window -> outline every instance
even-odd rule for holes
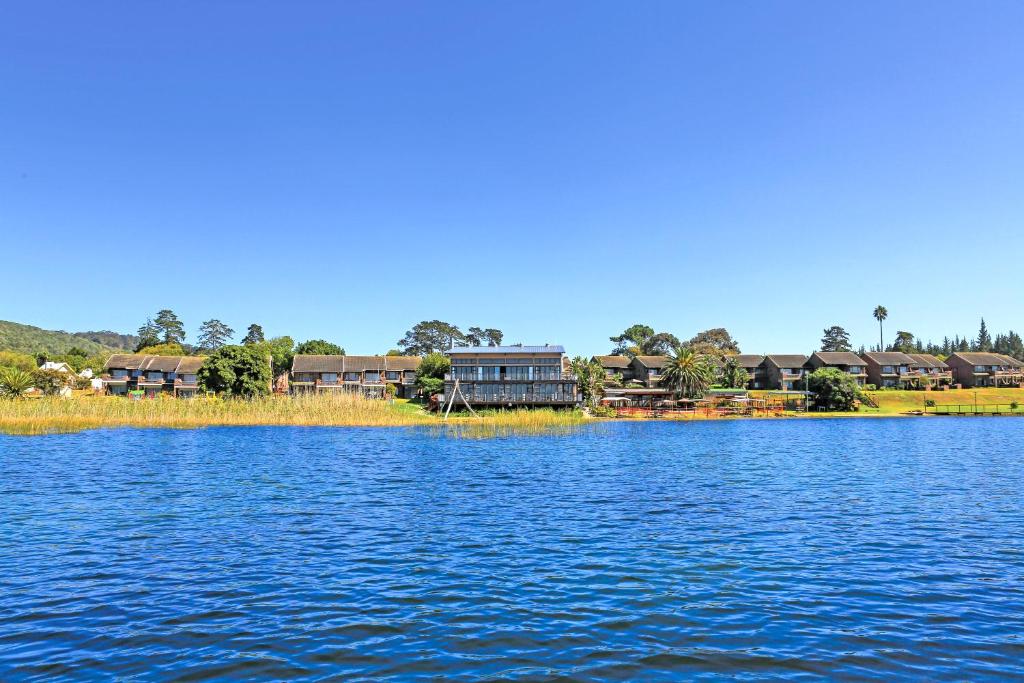
[[[386,379],[389,381],[399,381],[401,372],[396,371],[386,371]]]
[[[360,373],[356,372],[344,372],[343,377],[344,381],[349,382],[356,382],[360,381]]]
[[[321,382],[324,384],[336,384],[338,379],[337,373],[321,373]]]

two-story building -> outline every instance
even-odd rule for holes
[[[818,351],[811,354],[803,367],[810,372],[825,367],[838,369],[854,378],[858,386],[864,386],[867,382],[867,368],[865,362],[858,356],[851,352],[830,352]]]
[[[803,389],[801,383],[805,375],[804,365],[807,361],[807,356],[800,354],[769,354],[764,357],[762,364],[764,372],[766,387],[770,389],[788,391],[794,391]]]
[[[623,383],[632,379],[632,360],[629,356],[621,355],[609,355],[607,356],[593,356],[591,360],[600,364],[604,372],[606,382],[612,382],[616,376],[621,376]]]
[[[456,409],[463,405],[463,400],[473,406],[514,407],[538,406],[571,407],[580,404],[581,399],[576,380],[568,370],[564,348],[556,345],[532,346],[514,345],[506,346],[453,348],[447,351],[452,363],[450,373],[445,376],[444,390],[439,399],[442,406],[454,399],[453,405]]]
[[[911,375],[916,378],[917,385],[921,388],[935,388],[952,384],[952,373],[948,364],[931,354],[913,354],[907,354],[914,362]]]
[[[662,371],[668,361],[668,357],[663,355],[638,355],[633,358],[630,365],[631,373],[631,380],[642,383],[646,388],[655,388],[659,387],[662,379]]]
[[[746,389],[767,389],[767,374],[764,365],[765,356],[758,354],[738,354],[733,357],[739,367],[743,368],[750,375]]]
[[[945,362],[951,370],[955,382],[965,387],[1016,387],[1024,384],[1024,363],[1011,357],[1000,354],[983,352],[955,352]]]
[[[861,357],[867,366],[868,382],[879,388],[885,387],[894,388],[905,388],[912,385],[920,377],[914,372],[915,360],[903,352],[866,352]]]
[[[152,398],[165,393],[178,397],[190,397],[199,393],[198,373],[206,359],[201,356],[162,356],[139,354],[114,354],[106,361],[104,375],[100,378],[107,393],[115,395],[125,395],[131,391],[142,391],[147,397]]]
[[[299,354],[294,357],[289,382],[291,393],[342,391],[358,392],[368,397],[385,397],[388,384],[395,386],[395,396],[409,398],[415,395],[415,382],[421,358],[410,356],[359,356],[337,355],[311,355]]]

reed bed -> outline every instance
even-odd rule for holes
[[[114,397],[44,398],[0,401],[0,432],[21,435],[75,432],[89,429],[122,427],[191,429],[212,426],[288,425],[295,426],[434,426],[442,433],[458,437],[479,438],[518,433],[539,433],[571,429],[587,420],[580,412],[558,412],[550,410],[496,412],[478,417],[455,415],[447,422],[413,404],[402,401],[391,403],[349,394],[332,394],[290,397],[276,396],[245,400],[228,400],[216,398],[132,400]]]

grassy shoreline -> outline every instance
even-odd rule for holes
[[[605,421],[585,416],[579,411],[555,411],[548,409],[489,412],[479,417],[455,413],[447,423],[417,404],[402,400],[391,403],[348,395],[293,397],[276,396],[244,401],[213,399],[178,400],[169,398],[133,402],[122,398],[79,395],[71,399],[41,398],[0,402],[0,433],[15,435],[36,435],[121,427],[189,429],[224,426],[431,427],[458,436],[483,437],[517,433],[555,433],[573,430],[585,424]],[[852,413],[815,412],[807,413],[786,413],[780,416],[739,417],[695,414],[656,418],[661,421],[688,421],[900,417],[923,408],[926,398],[941,403],[973,404],[975,389],[941,392],[880,391],[870,395],[879,406]],[[978,403],[1008,403],[1024,399],[1024,389],[979,389],[977,393]],[[611,418],[624,421],[641,421],[645,418]],[[1024,415],[1024,409],[1014,413]]]

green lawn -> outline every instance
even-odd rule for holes
[[[1015,401],[1024,406],[1024,389],[1008,388],[981,388],[943,391],[906,391],[898,390],[865,392],[880,406],[877,410],[867,406],[862,407],[862,412],[873,412],[895,414],[911,411],[924,410],[924,402],[931,398],[937,405],[950,404],[974,405],[977,394],[977,404],[1009,404]]]

